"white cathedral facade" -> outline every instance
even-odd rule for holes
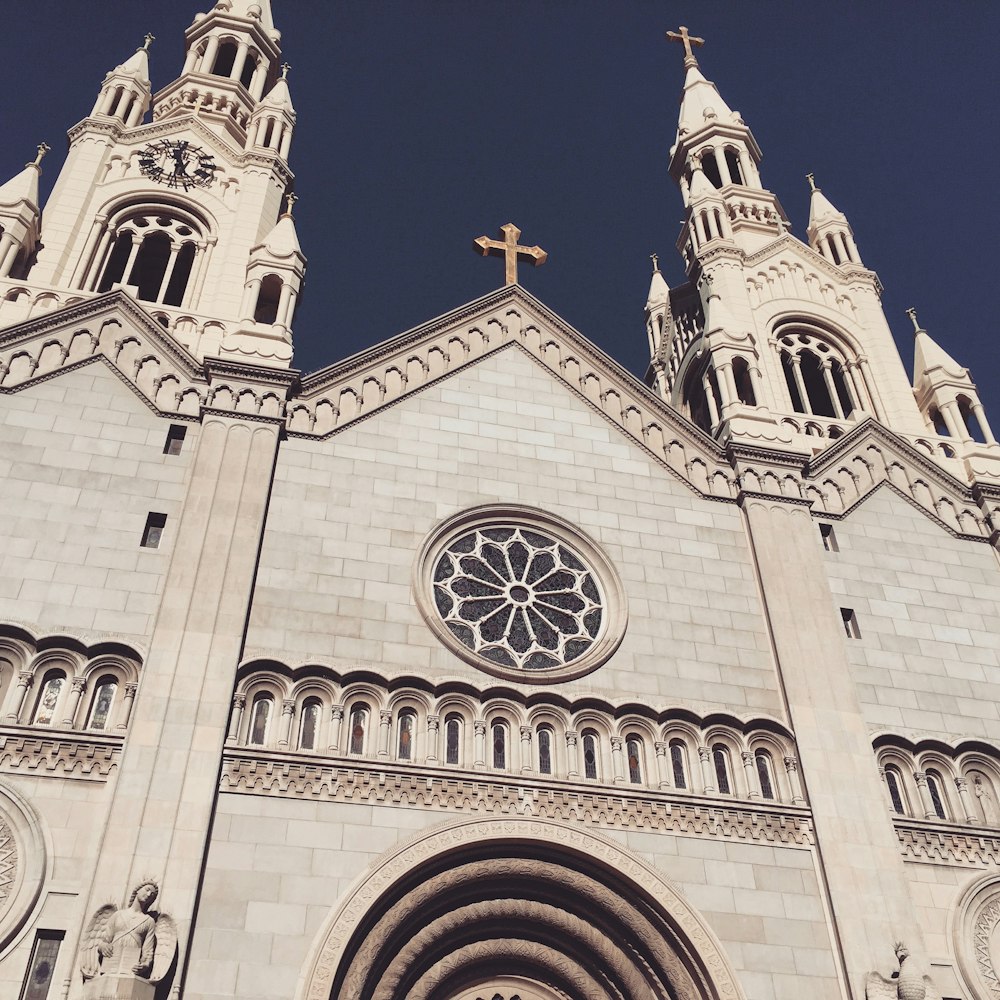
[[[42,1000],[1000,1000],[1000,453],[970,375],[917,325],[914,378],[905,373],[880,304],[880,288],[843,216],[817,188],[803,240],[758,171],[761,153],[748,126],[702,74],[683,28],[686,76],[670,167],[686,209],[678,245],[688,280],[672,290],[654,269],[645,313],[651,360],[644,385],[517,284],[514,249],[503,288],[313,375],[292,368],[294,311],[307,266],[291,215],[289,155],[296,119],[268,0],[221,0],[187,29],[187,57],[175,82],[151,94],[146,45],[105,77],[91,114],[69,131],[69,155],[41,215],[38,158],[0,190],[0,997]]]

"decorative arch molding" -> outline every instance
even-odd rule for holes
[[[962,895],[952,920],[952,937],[962,983],[969,996],[981,997],[985,1000],[1000,1000],[1000,875],[992,873],[981,877],[970,884]]]
[[[19,936],[27,921],[39,902],[47,870],[49,854],[46,845],[46,836],[39,818],[26,799],[6,784],[0,781],[0,959],[4,956]]]
[[[514,818],[502,820],[458,820],[425,831],[385,855],[354,882],[317,936],[299,983],[298,1000],[326,1000],[342,996],[368,1000],[466,1000],[479,986],[515,976],[535,985],[538,996],[614,996],[629,1000],[658,996],[687,1000],[743,1000],[744,994],[724,952],[706,923],[663,875],[628,850],[602,836],[560,823]]]

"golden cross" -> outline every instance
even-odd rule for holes
[[[704,46],[704,39],[689,35],[688,27],[681,25],[679,28],[679,32],[667,31],[666,36],[669,41],[678,42],[684,45],[685,52],[684,65],[686,68],[697,67],[697,62],[692,50],[692,45],[699,47]]]
[[[528,247],[518,246],[517,241],[522,232],[512,222],[500,227],[501,240],[493,240],[484,235],[473,241],[473,250],[484,256],[503,256],[505,260],[505,285],[517,284],[517,260],[519,256],[529,259],[533,266],[539,266],[547,261],[547,253],[538,246]]]

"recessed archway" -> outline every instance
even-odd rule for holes
[[[561,824],[522,819],[463,820],[423,833],[359,877],[321,931],[302,980],[301,1000],[479,1000],[584,1000],[595,996],[626,1000],[740,1000],[743,992],[709,928],[661,875],[630,852],[597,834]]]

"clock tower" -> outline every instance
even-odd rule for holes
[[[58,304],[124,287],[195,357],[216,356],[287,368],[292,358],[291,324],[306,268],[290,211],[293,176],[288,164],[295,114],[269,1],[219,0],[210,12],[198,14],[185,34],[186,57],[179,76],[156,94],[150,90],[149,63],[153,35],[147,35],[142,47],[105,77],[91,113],[69,131],[69,154],[47,205],[38,259],[28,276],[32,286],[40,283]]]

